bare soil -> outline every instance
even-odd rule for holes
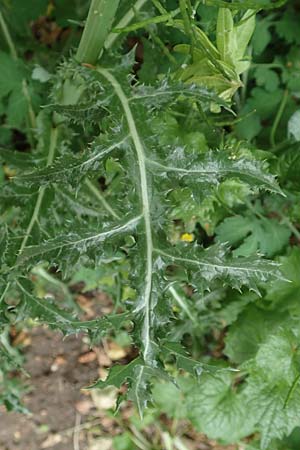
[[[98,377],[98,361],[90,353],[89,348],[80,338],[72,336],[63,339],[61,333],[38,327],[30,332],[30,344],[25,347],[24,354],[26,359],[25,368],[31,377],[29,381],[30,391],[24,396],[24,403],[32,414],[28,416],[17,413],[7,413],[0,409],[0,450],[39,450],[43,449],[68,450],[73,450],[74,432],[75,422],[79,423],[79,416],[82,423],[82,415],[77,411],[85,405],[87,396],[79,390],[88,385]],[[86,448],[86,442],[81,442],[81,448]],[[79,438],[85,440],[84,434],[80,434]]]

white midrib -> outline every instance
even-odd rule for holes
[[[144,369],[145,367],[140,365],[139,370],[136,380],[135,387],[135,397],[137,402],[138,408],[139,413],[141,418],[143,417],[143,408],[141,404],[140,403],[139,388],[143,378]]]
[[[66,239],[64,243],[60,242],[50,248],[51,251],[59,249],[61,250],[66,247],[72,247],[76,248],[76,246],[82,245],[91,241],[103,241],[108,238],[115,235],[119,234],[136,226],[141,218],[141,216],[138,216],[120,226],[118,226],[106,231],[80,239],[76,241],[67,241]],[[40,253],[44,252],[48,249],[38,246],[36,247],[41,248]],[[35,247],[35,246],[31,247],[27,247],[27,249],[31,249]]]
[[[143,329],[144,349],[144,360],[147,362],[151,344],[150,327],[151,301],[152,278],[153,258],[153,248],[149,199],[147,178],[146,165],[146,159],[142,142],[139,136],[131,110],[129,104],[129,102],[120,85],[113,75],[108,70],[101,68],[97,68],[97,70],[102,76],[106,78],[113,87],[122,105],[128,124],[130,134],[136,150],[138,160],[140,179],[142,201],[143,213],[142,211],[145,226],[146,244],[146,265],[145,288],[145,299],[144,303],[145,307],[144,330]]]
[[[232,269],[240,271],[256,273],[266,274],[267,271],[256,267],[242,267],[238,265],[234,266],[235,265],[226,265],[214,263],[210,263],[199,260],[194,260],[187,258],[178,257],[173,255],[171,255],[159,249],[155,248],[152,250],[156,253],[166,257],[174,261],[180,261],[199,266],[206,267],[216,268],[224,270],[232,270]],[[267,262],[270,263],[276,267],[276,263],[273,263],[270,261]]]

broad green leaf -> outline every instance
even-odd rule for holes
[[[207,435],[211,439],[219,439],[226,443],[232,443],[254,432],[254,417],[249,415],[249,411],[244,394],[236,391],[233,386],[233,379],[231,373],[224,373],[216,375],[203,375],[198,386],[195,386],[194,392],[190,394],[188,416],[196,428]]]
[[[265,311],[262,310],[253,305],[249,305],[242,314],[240,314],[237,321],[231,325],[225,339],[225,344],[226,342],[224,353],[229,357],[232,362],[239,364],[250,359],[255,356],[260,345],[266,340],[270,333],[279,328],[284,322],[287,323],[288,319],[287,315],[279,315],[273,312]]]
[[[232,252],[236,256],[249,256],[258,252],[263,254],[268,257],[271,257],[282,250],[282,248],[288,244],[291,233],[289,229],[276,221],[265,218],[258,218],[249,215],[247,216],[234,216],[226,219],[217,227],[216,231],[217,237],[220,242],[228,243],[232,246],[238,247]]]
[[[282,311],[289,310],[291,313],[299,311],[300,289],[300,250],[296,247],[292,249],[289,255],[280,258],[281,268],[282,273],[290,282],[276,281],[267,286],[266,298],[273,306],[273,308],[278,308]]]
[[[297,13],[292,4],[291,4],[289,8],[285,10],[282,16],[275,26],[276,31],[280,37],[284,39],[288,43],[294,43],[298,45],[300,44],[300,40],[299,33],[297,33],[298,25],[298,20]]]
[[[288,403],[286,403],[289,395],[291,386],[284,380],[280,383],[276,385],[270,385],[261,377],[255,376],[249,381],[245,391],[245,395],[248,399],[248,407],[249,415],[255,418],[256,425],[256,429],[260,431],[261,435],[261,449],[268,450],[273,440],[282,438],[289,435],[298,424],[300,417],[300,388],[298,383],[294,389],[293,394]]]
[[[255,357],[255,364],[258,370],[264,372],[264,377],[271,383],[269,384],[278,383],[284,381],[291,385],[299,373],[300,366],[298,360],[299,362],[298,338],[292,331],[281,329],[278,333],[269,336],[265,342],[261,344]]]
[[[230,10],[226,8],[219,8],[218,14],[216,35],[217,47],[219,51],[222,60],[229,64],[234,64],[233,56],[235,56],[237,49],[236,47],[237,43],[235,37],[233,16]]]
[[[255,71],[255,76],[256,82],[258,86],[264,86],[267,91],[272,92],[276,91],[280,83],[280,80],[278,74],[273,70],[263,67],[258,67]]]
[[[191,378],[178,377],[176,380],[176,384],[171,382],[167,383],[165,382],[155,383],[153,390],[153,398],[155,405],[161,411],[167,414],[169,418],[181,419],[185,419],[188,415],[188,407],[190,391],[198,387],[194,380]]]

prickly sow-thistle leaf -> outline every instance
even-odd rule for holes
[[[278,264],[272,261],[260,259],[256,257],[240,258],[230,258],[227,245],[215,245],[203,250],[196,245],[192,247],[186,247],[183,255],[182,249],[175,248],[168,250],[162,250],[156,247],[154,250],[160,257],[165,266],[173,264],[185,267],[189,272],[192,280],[203,280],[209,283],[217,279],[227,283],[236,289],[240,289],[245,286],[259,294],[259,284],[264,283],[271,279],[284,279],[279,269]]]
[[[176,363],[177,368],[189,373],[194,376],[200,377],[204,372],[211,373],[215,373],[221,370],[220,367],[202,363],[193,359],[188,355],[186,351],[179,343],[175,342],[166,342],[162,344],[162,353],[164,358],[168,359],[172,356],[174,356]],[[224,370],[229,370],[225,368]]]
[[[74,315],[65,310],[60,308],[49,298],[38,298],[32,291],[33,286],[27,279],[21,278],[17,282],[17,286],[21,295],[25,311],[30,314],[31,317],[36,318],[48,324],[51,328],[58,329],[67,335],[81,332],[90,333],[92,337],[100,337],[108,333],[113,328],[120,326],[129,317],[125,314],[107,316],[88,321],[81,321]]]
[[[68,259],[73,255],[78,258],[82,255],[90,250],[96,249],[109,238],[111,242],[115,238],[133,232],[141,219],[141,215],[128,220],[122,224],[109,228],[104,229],[100,232],[96,229],[93,233],[80,230],[76,232],[65,235],[59,236],[44,242],[39,245],[29,246],[23,251],[19,258],[18,262],[20,266],[37,264],[42,261],[51,261],[54,263],[59,264],[60,259],[64,257],[65,254]]]
[[[128,137],[124,136],[117,138],[114,135],[114,140],[111,142],[107,139],[99,143],[96,142],[91,145],[91,149],[87,149],[86,153],[78,155],[71,154],[62,156],[56,159],[53,164],[48,167],[43,168],[33,171],[25,172],[15,177],[13,181],[17,184],[28,185],[38,185],[51,183],[70,184],[78,183],[86,174],[96,172],[99,168],[101,161],[116,150],[124,151],[126,148],[126,144]]]
[[[109,386],[114,386],[120,388],[123,384],[129,380],[133,380],[135,376],[135,369],[140,366],[143,366],[143,362],[142,358],[138,357],[129,363],[125,365],[116,364],[111,368],[107,377],[103,382],[103,380],[99,380],[89,388],[101,388]]]
[[[94,124],[99,123],[108,112],[107,108],[103,104],[103,102],[93,99],[86,103],[81,103],[73,105],[69,105],[51,104],[47,106],[48,110],[55,112],[71,122],[79,125],[86,124]]]
[[[163,78],[160,83],[153,86],[137,85],[133,90],[132,95],[127,99],[131,102],[142,102],[144,107],[154,110],[163,108],[179,100],[190,99],[200,102],[202,105],[204,110],[208,110],[211,102],[214,102],[220,106],[227,108],[228,106],[225,101],[212,91],[207,89],[206,87],[195,84],[185,84],[181,82],[173,83],[169,78]]]
[[[174,179],[187,179],[187,182],[199,183],[198,182],[214,184],[227,177],[238,178],[252,186],[267,190],[273,192],[283,194],[274,176],[268,173],[265,169],[263,162],[241,158],[232,157],[224,152],[208,152],[202,157],[200,156],[196,159],[189,155],[185,154],[183,148],[178,148],[168,154],[164,163],[157,160],[148,159],[147,163],[150,169],[156,174],[162,176],[168,175]]]
[[[0,148],[0,160],[8,166],[20,169],[31,169],[35,166],[44,160],[41,158],[36,158],[31,155],[32,154],[17,151],[4,148]]]
[[[163,349],[159,344],[165,341],[172,312],[163,292],[167,284],[165,272],[169,265],[181,266],[185,269],[192,285],[208,289],[216,279],[239,290],[243,285],[258,292],[259,283],[282,277],[275,263],[255,258],[230,258],[226,246],[215,246],[203,251],[198,245],[173,246],[169,243],[166,219],[169,207],[161,199],[179,185],[190,184],[192,189],[203,180],[208,187],[224,177],[239,178],[253,186],[279,192],[275,179],[265,171],[264,165],[251,160],[229,158],[227,152],[210,152],[204,157],[194,149],[190,154],[186,148],[175,149],[162,145],[152,127],[152,120],[158,116],[157,110],[161,108],[179,112],[182,107],[189,108],[193,112],[196,103],[200,104],[203,110],[208,109],[212,101],[210,93],[198,87],[173,84],[170,80],[153,88],[133,86],[128,75],[132,66],[126,64],[111,71],[102,67],[93,69],[77,67],[82,78],[96,88],[99,103],[109,98],[110,115],[101,122],[102,133],[91,146],[91,150],[77,156],[69,147],[46,168],[18,173],[11,185],[16,192],[20,186],[32,185],[38,192],[30,202],[30,213],[24,229],[17,231],[22,246],[15,253],[18,257],[14,270],[10,271],[11,278],[27,273],[35,265],[43,261],[66,269],[64,275],[81,259],[88,263],[114,256],[120,248],[130,264],[130,287],[134,289],[134,299],[130,298],[130,319],[133,323],[135,342],[140,348],[140,355],[135,361],[124,367],[114,366],[106,381],[96,383],[97,388],[112,384],[120,387],[124,382],[129,384],[128,396],[136,402],[141,412],[151,398],[149,391],[153,377],[163,377],[162,362],[171,354],[176,360],[179,367],[194,374],[214,370],[187,357],[181,348],[174,344],[166,343]],[[71,211],[63,210],[61,196],[55,195],[52,205],[53,219],[49,213],[41,217],[43,210],[41,204],[46,208],[45,184],[52,194],[63,184],[69,184],[67,192],[76,197],[82,177],[90,175],[112,178],[112,187],[115,179],[109,170],[109,159],[112,155],[128,181],[125,190],[122,219],[105,217],[105,222],[100,223],[99,218],[89,215],[88,221],[82,213],[75,218]],[[83,324],[67,312],[58,308],[55,302],[36,298],[22,278],[17,285],[27,312],[53,326],[58,326],[66,333],[91,330],[95,335],[100,326],[100,334],[118,326],[118,314],[115,322],[108,317]],[[62,218],[57,217],[56,207],[62,214]],[[129,249],[124,245],[129,240]]]
[[[111,368],[107,377],[104,381],[100,380],[88,388],[103,388],[109,386],[113,386],[120,388],[124,383],[128,386],[126,397],[134,402],[137,406],[140,416],[143,417],[143,412],[147,406],[148,402],[152,401],[152,397],[150,388],[151,381],[156,378],[168,379],[167,375],[161,370],[157,368],[146,366],[142,358],[141,357],[137,357],[129,363],[125,365],[116,364]],[[118,403],[123,399],[120,395]]]

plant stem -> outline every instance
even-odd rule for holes
[[[34,209],[31,219],[27,228],[20,247],[18,255],[22,254],[26,246],[28,240],[31,234],[33,228],[38,219],[39,214],[46,188],[45,186],[41,186],[38,195]],[[52,164],[54,158],[57,142],[58,132],[58,128],[51,128],[50,140],[49,151],[46,166],[48,166]]]
[[[197,322],[195,318],[192,314],[185,302],[182,299],[176,290],[173,286],[170,286],[169,289],[170,292],[178,304],[190,319],[193,323],[197,324]]]
[[[34,130],[36,127],[36,117],[33,108],[30,94],[29,92],[27,83],[25,79],[23,79],[22,84],[22,90],[23,94],[27,101],[28,105],[28,109],[30,125]]]
[[[104,46],[105,41],[111,28],[120,0],[92,0],[87,19],[79,46],[76,55],[76,59],[81,63],[95,64]]]
[[[0,300],[0,306],[5,297],[7,292],[8,292],[9,289],[11,284],[12,283],[8,282],[1,295]]]
[[[118,23],[115,28],[122,28],[127,26],[131,21],[134,17],[136,13],[137,12],[141,9],[148,0],[137,0],[137,2],[135,3]],[[105,48],[107,49],[111,48],[114,43],[118,37],[119,35],[116,33],[110,33],[107,38],[105,42]]]
[[[286,89],[284,92],[281,102],[274,121],[271,131],[270,136],[270,141],[272,148],[274,148],[276,144],[275,139],[275,137],[277,130],[278,127],[287,102],[288,101],[289,91]]]
[[[18,56],[17,53],[16,48],[12,39],[5,21],[3,15],[1,11],[0,12],[0,26],[2,30],[4,36],[10,51],[11,55],[14,60],[17,60]]]
[[[85,184],[94,195],[101,203],[106,210],[116,219],[120,219],[120,217],[113,209],[108,203],[104,197],[91,181],[89,179],[85,179]]]
[[[300,233],[299,231],[288,218],[283,216],[279,213],[279,215],[281,218],[281,222],[282,224],[286,224],[291,231],[295,236],[300,243]]]

